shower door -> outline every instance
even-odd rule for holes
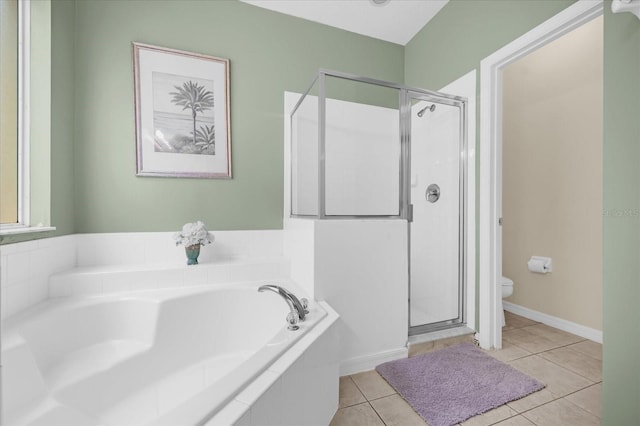
[[[411,105],[410,122],[410,161],[408,175],[408,194],[410,201],[409,264],[410,272],[409,331],[411,335],[465,324],[465,275],[464,271],[465,211],[464,207],[466,172],[465,102],[410,92]]]

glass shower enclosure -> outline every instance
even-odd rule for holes
[[[302,95],[291,113],[291,157],[290,180],[291,217],[320,219],[375,219],[407,220],[409,231],[409,246],[407,250],[409,269],[409,335],[465,324],[464,284],[466,160],[466,98],[406,86],[394,83],[327,70],[319,70],[308,90]]]

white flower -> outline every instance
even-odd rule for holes
[[[214,237],[207,230],[203,222],[198,221],[194,223],[186,223],[183,227],[181,232],[175,233],[173,237],[176,242],[176,245],[182,245],[186,247],[199,244],[204,245],[208,244],[214,241]]]

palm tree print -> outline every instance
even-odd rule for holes
[[[202,153],[205,154],[215,155],[215,126],[213,125],[209,126],[205,125],[199,128],[196,132],[196,146],[200,147]]]
[[[206,88],[191,80],[183,83],[182,87],[178,86],[173,87],[178,91],[168,93],[174,97],[170,101],[178,106],[182,106],[182,110],[191,110],[193,122],[193,130],[192,134],[194,146],[197,142],[196,119],[197,114],[213,108],[214,106],[214,96],[212,91],[206,90]]]

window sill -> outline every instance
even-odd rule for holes
[[[11,227],[6,227],[0,228],[0,235],[14,235],[34,233],[53,231],[57,230],[55,227],[47,226],[24,227],[16,226]]]

